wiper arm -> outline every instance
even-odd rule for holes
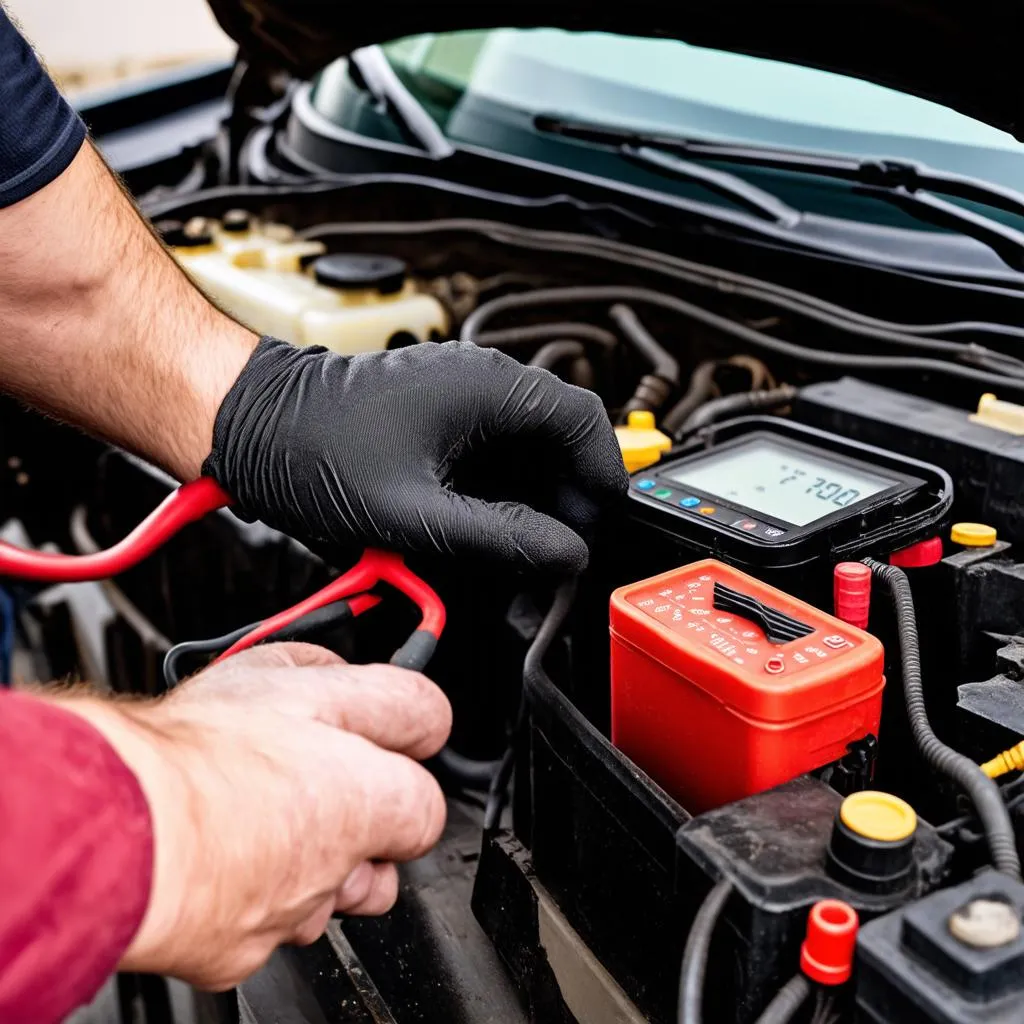
[[[619,153],[625,158],[637,164],[672,176],[678,179],[699,184],[762,217],[784,227],[795,227],[801,217],[800,213],[772,194],[730,173],[700,166],[669,152],[647,146],[635,146],[627,144],[616,147]]]
[[[455,152],[455,148],[422,105],[404,85],[379,46],[370,46],[354,50],[349,57],[350,63],[358,73],[367,91],[432,158],[439,159],[447,158]]]
[[[1024,233],[982,214],[965,209],[928,192],[920,191],[911,192],[899,187],[878,190],[873,188],[869,191],[878,198],[898,206],[913,216],[940,227],[950,227],[987,245],[1010,267],[1019,271],[1024,271]]]
[[[788,149],[758,144],[736,143],[660,133],[638,133],[628,129],[560,118],[548,115],[539,115],[534,118],[535,127],[541,131],[605,145],[654,147],[692,157],[838,178],[865,185],[886,188],[902,188],[910,192],[925,190],[986,205],[1024,217],[1024,193],[978,178],[938,170],[913,161],[885,158],[861,158],[829,153]]]
[[[877,198],[892,201],[920,219],[942,226],[952,227],[990,246],[1011,268],[1024,270],[1024,234],[982,215],[951,204],[930,193],[974,202],[1024,217],[1024,193],[979,178],[937,170],[915,162],[883,158],[864,159],[836,154],[794,150],[755,144],[733,143],[654,132],[638,132],[614,126],[538,114],[533,121],[539,131],[625,150],[648,149],[686,157],[835,178],[868,188]]]

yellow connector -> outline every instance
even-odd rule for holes
[[[1021,742],[999,754],[994,758],[980,766],[983,772],[990,778],[994,779],[1013,771],[1024,770],[1024,739]]]

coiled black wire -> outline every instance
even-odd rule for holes
[[[788,1024],[803,1005],[811,992],[811,986],[809,980],[805,975],[798,973],[791,978],[779,991],[757,1019],[755,1024]]]
[[[712,936],[721,912],[732,893],[732,884],[728,879],[721,879],[710,891],[696,914],[685,945],[680,972],[677,1013],[677,1024],[702,1024],[702,998],[708,957]]]
[[[903,689],[911,730],[922,756],[934,768],[956,782],[971,799],[985,834],[993,863],[998,870],[1018,880],[1022,875],[1012,822],[997,785],[970,759],[942,742],[933,731],[926,712],[920,660],[919,638],[912,592],[906,574],[899,568],[866,557],[864,562],[887,590],[894,608],[899,639]]]
[[[528,684],[546,679],[543,661],[570,611],[576,592],[576,581],[575,577],[562,583],[557,589],[552,603],[524,659],[524,685],[510,743],[492,780],[489,790],[483,829],[490,831],[498,827],[503,809],[507,801],[508,791],[515,764],[516,743],[525,726],[527,714],[527,702],[526,693]]]

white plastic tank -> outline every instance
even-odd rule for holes
[[[192,221],[185,225],[157,225],[184,270],[218,306],[256,332],[274,336],[301,345],[319,344],[343,354],[382,350],[395,338],[409,336],[421,342],[446,338],[449,324],[444,307],[436,298],[418,290],[403,261],[391,256],[360,254],[326,254],[323,243],[297,239],[286,225],[262,224],[244,211],[229,211],[221,221]]]

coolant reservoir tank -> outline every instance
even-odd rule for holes
[[[437,298],[419,291],[402,261],[386,255],[326,254],[323,243],[299,239],[284,225],[262,224],[244,211],[232,211],[221,220],[183,230],[164,231],[164,236],[177,260],[201,289],[224,310],[251,329],[301,345],[321,345],[343,354],[382,350],[396,339],[424,342],[447,335],[447,314]]]

